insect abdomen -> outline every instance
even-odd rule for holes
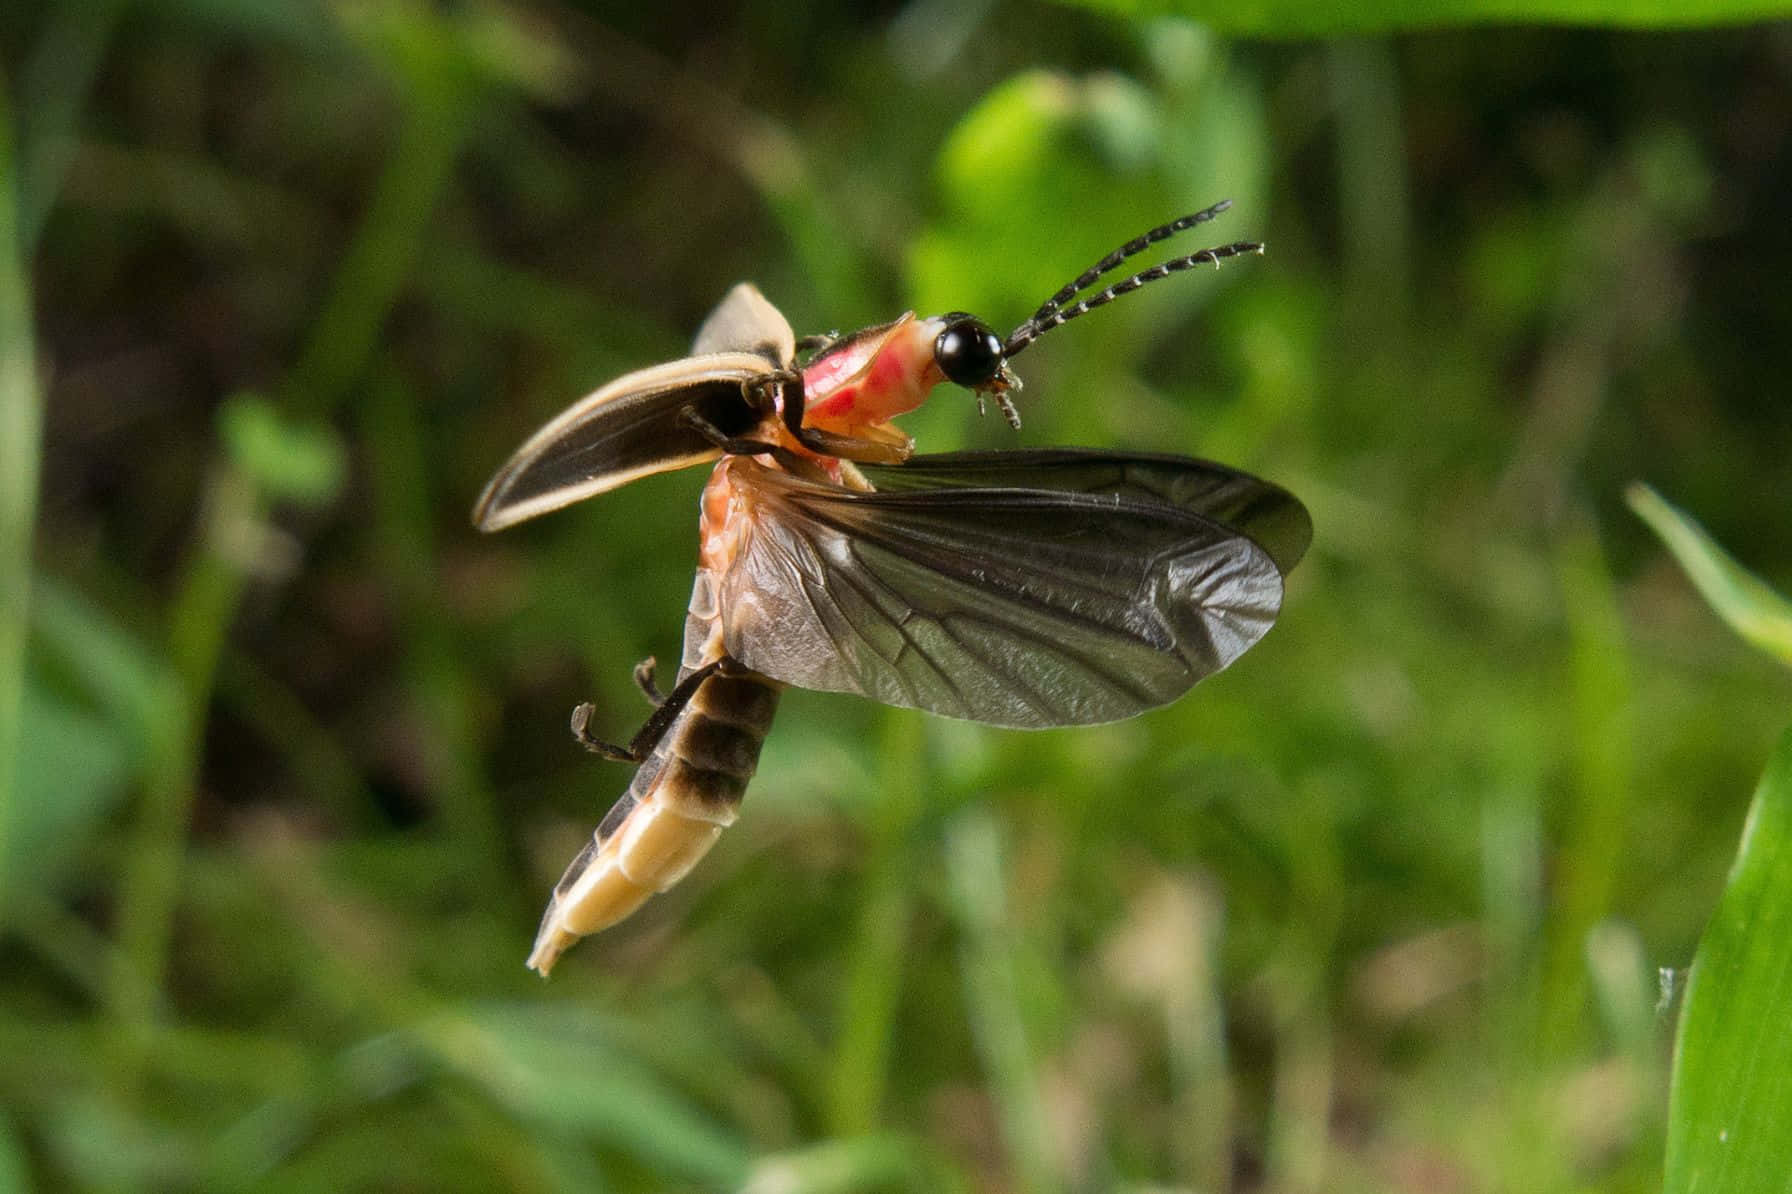
[[[735,818],[776,709],[780,686],[756,673],[712,675],[699,686],[684,709],[560,881],[541,924],[528,965],[544,975],[573,941],[624,920],[652,895],[676,884],[693,868]]]

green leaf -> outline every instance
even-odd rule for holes
[[[29,1178],[29,1167],[23,1142],[11,1122],[4,1117],[0,1117],[0,1190],[15,1191],[26,1191],[32,1188]]]
[[[324,54],[337,44],[337,36],[324,5],[293,4],[284,0],[165,0],[156,6],[156,19],[178,29],[187,28],[203,37],[223,41],[236,40],[249,46],[284,47]]]
[[[23,737],[13,766],[19,800],[5,840],[0,845],[9,892],[50,885],[56,869],[121,796],[128,771],[130,748],[118,727],[61,703],[34,683],[26,688],[22,722]]]
[[[1792,666],[1792,603],[1735,561],[1698,524],[1643,483],[1635,483],[1625,494],[1631,507],[1660,536],[1712,608],[1742,639]]]
[[[339,438],[327,426],[288,419],[264,396],[245,393],[229,398],[220,414],[220,432],[233,463],[272,499],[314,506],[329,501],[339,490],[346,472],[345,454]]]
[[[94,709],[129,746],[134,764],[141,764],[158,742],[166,741],[175,731],[181,714],[178,682],[164,658],[106,611],[53,578],[39,576],[33,590],[32,628],[44,665],[65,677],[70,691]]]
[[[1211,65],[1175,69],[1196,78],[1155,90],[1111,72],[1079,76],[1044,70],[1024,71],[994,88],[957,124],[940,153],[936,171],[945,210],[910,251],[909,272],[917,310],[965,309],[1000,321],[1023,316],[1066,280],[1124,239],[1167,219],[1229,197],[1249,211],[1261,172],[1262,125],[1251,84]],[[1220,240],[1243,238],[1254,223],[1234,218],[1208,240],[1189,243],[1187,250]],[[1205,56],[1192,48],[1185,56],[1205,62]]]
[[[1668,1194],[1792,1191],[1792,1034],[1784,1030],[1792,1020],[1792,817],[1792,733],[1783,737],[1754,797],[1735,864],[1715,916],[1700,944],[1686,989],[1671,1089],[1664,1189]]]
[[[741,1188],[741,1194],[851,1194],[868,1191],[937,1191],[961,1184],[934,1159],[920,1142],[899,1136],[882,1135],[836,1139],[757,1159],[746,1183]]]
[[[1759,0],[1365,0],[1341,4],[1312,4],[1302,0],[1242,0],[1236,3],[1214,0],[1060,0],[1076,6],[1131,19],[1178,15],[1199,21],[1217,31],[1235,34],[1290,36],[1443,28],[1461,25],[1522,22],[1603,25],[1633,28],[1676,28],[1765,20],[1787,13],[1787,5]]]
[[[519,88],[541,100],[566,100],[578,69],[577,59],[552,34],[547,23],[515,20],[493,5],[445,9],[427,4],[350,2],[337,5],[333,10],[342,30],[418,89],[446,98],[488,85]]]

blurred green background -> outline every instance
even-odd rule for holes
[[[1642,1191],[1659,1188],[1672,1008],[1657,978],[1687,966],[1733,855],[1748,794],[1792,708],[1792,682],[1722,628],[1622,497],[1644,479],[1782,590],[1792,583],[1792,26],[1648,30],[1442,24],[1476,7],[1256,8],[1173,16],[1174,4],[421,4],[91,0],[0,16],[0,403],[0,763],[0,1177],[0,1188],[341,1190]],[[1094,730],[1010,733],[816,693],[787,696],[739,823],[684,885],[570,954],[546,985],[521,965],[549,886],[629,777],[570,742],[566,713],[587,698],[612,738],[640,724],[630,665],[677,656],[704,471],[654,478],[489,540],[468,529],[470,503],[513,446],[572,399],[622,371],[675,357],[730,283],[753,278],[803,334],[961,308],[1008,328],[1108,246],[1226,196],[1237,204],[1202,240],[1263,239],[1269,253],[1163,284],[1050,336],[1024,358],[1019,435],[951,389],[905,423],[925,450],[1066,444],[1203,454],[1278,480],[1309,503],[1317,531],[1274,633],[1236,666],[1167,710]],[[1501,11],[1679,25],[1749,14],[1747,6],[1598,5]]]

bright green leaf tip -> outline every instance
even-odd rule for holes
[[[1625,495],[1633,511],[1656,532],[1718,615],[1745,640],[1792,667],[1792,603],[1735,561],[1695,522],[1645,484],[1633,483]]]

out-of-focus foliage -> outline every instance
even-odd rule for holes
[[[1774,0],[1350,0],[1340,3],[1317,4],[1294,0],[1058,0],[1133,20],[1174,16],[1197,21],[1226,34],[1279,37],[1375,33],[1503,22],[1599,25],[1645,29],[1686,28],[1783,18],[1787,6]]]
[[[1488,26],[1343,41],[1227,41],[1224,29],[1300,34],[1310,19],[1231,7],[1213,25],[1068,6],[846,6],[84,3],[9,8],[0,21],[0,233],[0,1063],[0,1170],[43,1188],[1477,1191],[1645,1191],[1662,1183],[1671,1009],[1657,1009],[1657,971],[1686,968],[1723,887],[1751,787],[1792,709],[1786,672],[1730,638],[1622,499],[1637,478],[1667,493],[1771,587],[1792,579],[1792,304],[1783,281],[1792,262],[1792,37],[1784,26],[1649,34]],[[694,558],[699,473],[655,477],[488,540],[467,528],[470,501],[511,448],[568,401],[623,370],[675,357],[730,283],[752,277],[803,333],[965,307],[1006,328],[1114,243],[1227,196],[1214,239],[1263,239],[1269,254],[1169,281],[1052,334],[1025,356],[1020,435],[948,390],[906,422],[926,450],[1062,443],[1211,455],[1283,482],[1311,505],[1317,539],[1263,645],[1172,708],[1111,727],[1021,735],[811,693],[788,696],[739,823],[694,876],[536,981],[521,963],[548,887],[628,777],[568,741],[566,712],[588,698],[612,737],[640,723],[630,665],[675,651]],[[1384,28],[1399,18],[1364,8],[1327,28]],[[1604,7],[1524,16],[1650,21]],[[1689,5],[1670,24],[1726,19]]]

